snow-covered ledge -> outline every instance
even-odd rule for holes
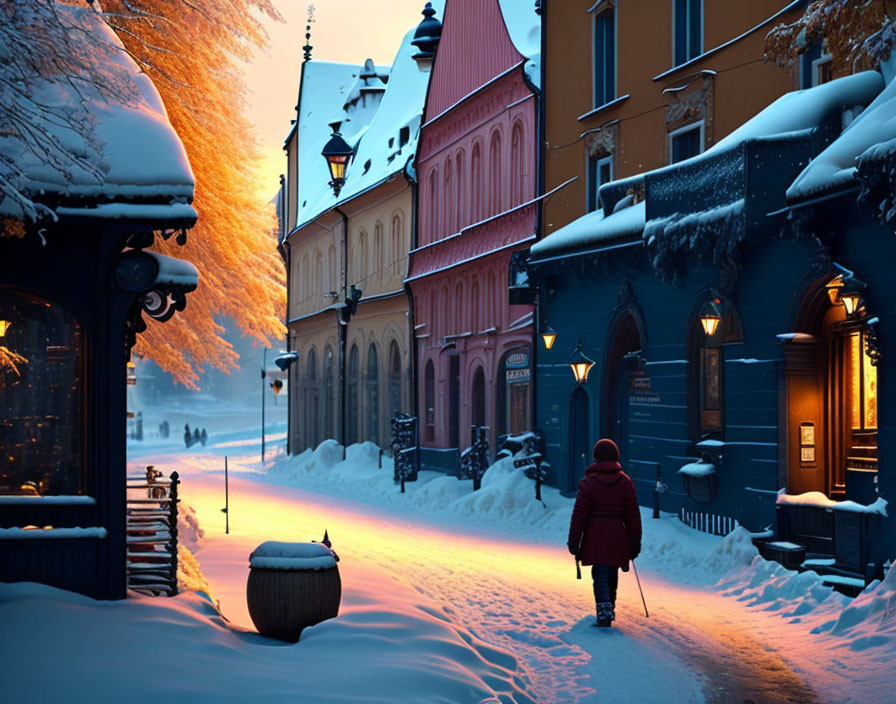
[[[46,496],[24,495],[9,495],[7,496],[0,496],[0,505],[48,505],[96,505],[96,499],[90,496],[74,495],[56,495]]]
[[[813,506],[832,510],[859,513],[874,514],[887,516],[886,508],[888,501],[880,497],[873,503],[869,505],[860,504],[853,501],[834,501],[821,492],[813,491],[795,495],[788,495],[785,489],[780,489],[776,502],[779,505],[794,505]]]
[[[102,527],[94,527],[50,528],[28,527],[17,527],[13,528],[0,528],[0,540],[19,540],[24,539],[47,540],[70,539],[104,539],[108,536],[106,529]]]
[[[144,253],[155,259],[158,265],[158,273],[155,280],[154,285],[163,284],[176,285],[191,289],[195,288],[198,284],[198,271],[194,265],[187,261],[164,255],[152,251],[144,250]]]
[[[690,477],[706,477],[715,474],[716,469],[714,464],[700,461],[682,466],[678,471],[679,474],[686,475]]]

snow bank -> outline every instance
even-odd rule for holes
[[[5,627],[0,653],[0,677],[6,702],[113,701],[154,704],[163,701],[270,702],[297,701],[338,703],[451,702],[533,702],[516,660],[508,651],[485,644],[464,627],[456,625],[442,607],[386,574],[368,569],[353,576],[338,617],[305,630],[299,643],[287,645],[229,627],[207,600],[191,593],[169,598],[136,598],[115,602],[99,602],[71,593],[32,583],[0,584],[0,617]],[[139,655],[141,644],[151,647],[151,662]],[[47,663],[52,663],[53,677],[47,677]]]

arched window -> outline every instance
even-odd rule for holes
[[[83,333],[76,319],[62,306],[31,293],[0,289],[0,319],[4,334],[0,340],[0,400],[3,410],[0,432],[0,495],[19,494],[35,496],[82,494],[91,490],[86,480],[84,461],[84,418]]]
[[[426,243],[432,242],[439,238],[439,194],[438,169],[434,168],[430,171],[429,180],[429,216],[428,220],[429,224],[429,236]]]
[[[359,439],[359,409],[360,353],[357,345],[353,344],[349,355],[347,389],[347,406],[346,410],[348,421],[346,445],[357,443]]]
[[[354,274],[354,280],[359,283],[361,288],[364,289],[364,280],[366,279],[369,269],[369,262],[368,237],[366,231],[361,230],[358,242],[357,264]]]
[[[323,256],[321,250],[315,250],[315,263],[313,284],[312,295],[315,305],[320,305],[321,301],[321,295],[323,292]]]
[[[428,360],[425,367],[424,382],[424,410],[425,438],[430,442],[434,441],[435,427],[435,382],[434,365],[432,360]]]
[[[301,278],[301,302],[304,303],[309,299],[310,293],[310,282],[312,272],[309,266],[309,257],[307,253],[303,257],[302,261]]]
[[[442,291],[442,309],[440,317],[442,328],[440,338],[446,335],[453,334],[457,332],[453,327],[454,320],[450,314],[451,300],[447,284],[444,284]]]
[[[460,150],[456,155],[456,195],[455,202],[451,205],[455,210],[455,217],[456,229],[460,230],[470,222],[469,218],[469,214],[466,208],[468,205],[468,198],[466,190],[464,151]]]
[[[404,249],[401,245],[401,219],[399,215],[394,215],[392,219],[391,245],[390,256],[392,271],[392,275],[395,276],[399,273],[405,253]]]
[[[328,271],[327,292],[338,292],[339,286],[337,275],[337,268],[338,264],[336,254],[336,250],[335,245],[330,245],[328,253],[327,263]]]
[[[474,279],[471,290],[470,308],[471,314],[472,332],[474,335],[478,334],[482,331],[483,327],[481,318],[482,306],[479,293],[479,281]]]
[[[489,160],[489,173],[488,177],[489,189],[489,201],[487,215],[492,215],[502,212],[503,208],[503,201],[502,194],[503,190],[502,169],[502,158],[503,158],[500,132],[496,130],[491,136]]]
[[[430,323],[431,325],[429,343],[431,344],[435,344],[438,336],[442,334],[441,322],[438,318],[439,308],[438,304],[439,300],[438,292],[434,289],[431,293],[430,302]]]
[[[456,232],[455,209],[454,185],[453,177],[452,160],[450,155],[445,163],[444,184],[444,201],[446,210],[444,218],[445,231],[448,235]]]
[[[499,326],[502,309],[499,303],[494,271],[489,271],[487,279],[487,294],[486,310],[488,318],[485,322],[486,327]]]
[[[474,223],[483,219],[482,168],[482,160],[480,143],[477,142],[473,147],[471,159],[471,191],[470,195],[471,211],[471,222]]]
[[[335,410],[337,406],[337,400],[335,396],[334,371],[334,359],[333,348],[328,344],[325,351],[324,370],[324,437],[329,438],[336,438],[335,415]]]
[[[366,395],[367,421],[366,436],[372,443],[379,444],[379,369],[377,348],[373,342],[369,347],[367,362]]]
[[[455,333],[460,334],[467,331],[462,329],[464,315],[465,309],[463,305],[463,283],[457,282],[455,289],[455,293],[453,303],[455,316],[454,317],[454,325]]]
[[[305,447],[315,448],[320,441],[318,420],[319,416],[319,391],[317,381],[317,367],[316,352],[313,347],[307,352],[305,386],[305,421],[304,425],[305,431]]]
[[[374,230],[373,273],[377,281],[382,280],[383,272],[383,245],[383,226],[381,222],[377,220]]]
[[[523,147],[525,143],[523,136],[523,126],[521,121],[517,121],[512,128],[511,147],[510,172],[509,177],[511,189],[511,195],[510,208],[525,202],[524,185],[524,170]]]
[[[388,383],[389,405],[389,412],[390,418],[401,412],[402,384],[401,356],[398,344],[394,339],[390,344],[389,355],[389,379]]]

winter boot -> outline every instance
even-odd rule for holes
[[[599,627],[610,627],[615,617],[613,602],[599,602],[596,606],[596,621],[595,625]]]

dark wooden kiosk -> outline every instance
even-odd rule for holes
[[[169,124],[160,99],[148,78],[133,67],[129,75],[140,98],[125,105],[96,100],[85,105],[92,113],[101,164],[101,179],[80,170],[54,171],[27,149],[12,155],[26,176],[19,190],[36,207],[37,221],[8,198],[0,202],[0,581],[36,581],[106,600],[125,597],[126,405],[126,365],[137,334],[144,329],[143,313],[164,321],[186,305],[185,294],[197,286],[197,272],[191,264],[145,250],[160,238],[175,236],[181,245],[197,216],[191,205],[194,181],[182,144]],[[64,145],[70,143],[72,132],[52,125],[46,129]],[[46,94],[64,107],[65,93],[48,84]]]

